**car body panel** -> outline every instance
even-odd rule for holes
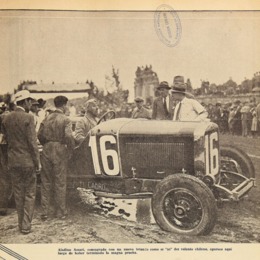
[[[180,122],[137,119],[120,118],[104,122],[96,126],[90,131],[89,135],[74,152],[70,161],[70,171],[69,178],[72,180],[81,180],[82,183],[87,180],[87,184],[84,185],[95,190],[111,192],[120,192],[124,193],[133,192],[150,191],[155,188],[151,183],[152,179],[156,182],[171,174],[178,173],[187,173],[195,176],[194,167],[194,148],[195,140],[203,139],[199,144],[200,156],[205,157],[204,153],[204,135],[218,132],[218,128],[214,123],[206,122]]]

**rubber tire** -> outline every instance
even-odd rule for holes
[[[217,210],[216,201],[213,194],[206,184],[201,181],[196,177],[184,174],[175,174],[167,177],[160,182],[157,186],[152,198],[152,211],[155,219],[157,223],[163,230],[180,234],[185,235],[206,235],[210,233],[213,229],[215,225],[217,217]],[[165,196],[174,188],[182,188],[186,189],[195,196],[200,202],[202,206],[203,214],[202,218],[199,224],[194,228],[189,230],[185,230],[173,225],[167,220],[165,215],[163,211],[163,203]]]
[[[228,146],[222,146],[220,149],[220,156],[223,157],[228,157],[236,161],[239,165],[242,171],[242,174],[246,177],[251,178],[255,178],[255,169],[251,159],[250,158],[244,151],[236,147],[231,145],[226,145]]]

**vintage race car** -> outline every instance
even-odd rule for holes
[[[114,113],[110,111],[101,118],[99,124],[90,131],[88,136],[75,150],[70,162],[68,180],[68,189],[81,187],[93,190],[95,195],[103,197],[133,199],[134,198],[151,198],[152,211],[157,224],[164,230],[181,234],[202,235],[210,233],[214,227],[216,220],[218,202],[234,200],[238,201],[242,197],[255,185],[255,169],[250,159],[243,151],[231,146],[219,147],[219,133],[218,126],[211,122],[180,122],[122,118],[106,120],[108,116],[114,118]]]

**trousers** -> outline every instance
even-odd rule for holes
[[[66,146],[57,142],[50,142],[44,145],[43,150],[41,157],[42,170],[41,173],[41,199],[42,215],[49,215],[50,211],[50,206],[51,198],[54,205],[54,210],[57,216],[62,216],[67,214],[66,201],[67,172],[68,160],[68,154]]]
[[[12,180],[15,200],[18,217],[18,223],[20,230],[22,229],[31,230],[31,224],[33,216],[35,203],[36,187],[36,174],[35,169],[30,167],[26,168],[21,167],[19,168],[10,168],[10,172]]]
[[[6,214],[8,206],[8,202],[9,196],[11,193],[12,188],[11,177],[8,171],[7,162],[7,145],[0,145],[0,214]]]

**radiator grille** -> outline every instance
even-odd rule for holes
[[[137,165],[140,167],[145,167],[149,166],[154,167],[160,167],[158,166],[178,168],[184,166],[184,143],[178,143],[126,143],[126,149],[128,157],[129,163],[131,165]]]

